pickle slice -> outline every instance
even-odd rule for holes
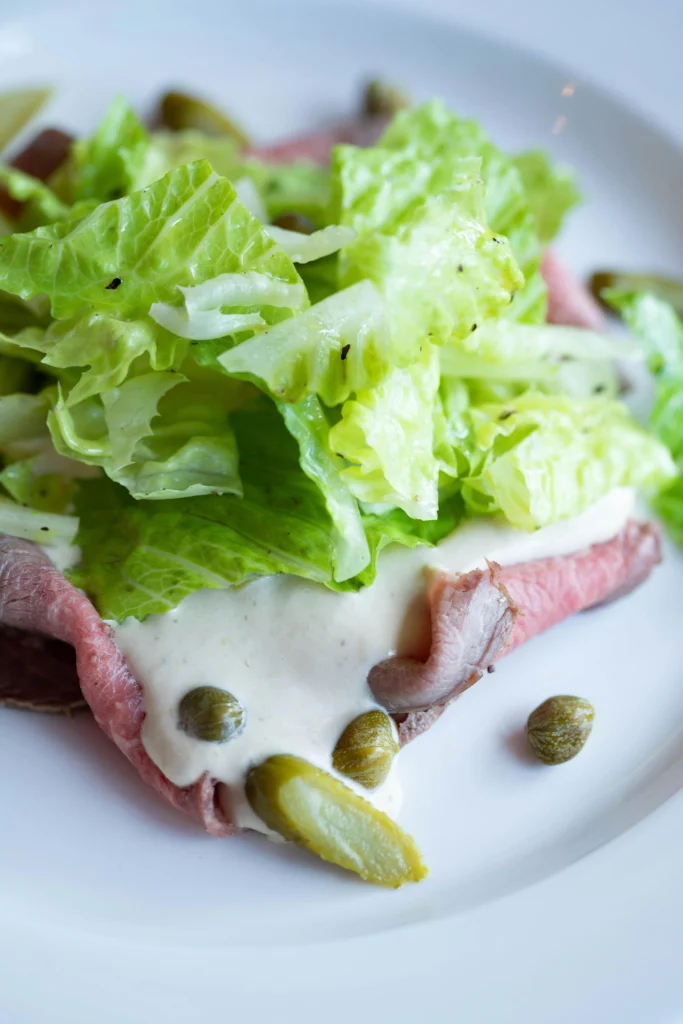
[[[246,794],[253,810],[273,831],[315,853],[323,859],[358,874],[365,880],[396,889],[408,881],[418,881],[426,876],[427,871],[415,842],[391,819],[333,776],[303,759],[290,755],[275,755],[249,771],[246,781]]]

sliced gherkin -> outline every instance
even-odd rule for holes
[[[197,739],[208,742],[222,743],[228,741],[242,731],[246,718],[244,709],[238,700],[229,691],[213,686],[205,685],[190,690],[181,700],[179,706],[178,725],[181,730]]]
[[[346,727],[338,740],[333,753],[332,762],[336,770],[368,789],[374,789],[383,783],[388,775],[394,758],[399,750],[391,720],[385,712],[379,709],[374,709],[358,716]]]
[[[422,880],[427,871],[415,842],[390,818],[333,776],[301,758],[285,754],[272,756],[249,771],[246,780],[246,795],[253,810],[273,831],[315,853],[323,859],[358,874],[365,880],[396,889],[406,882]]]
[[[211,136],[226,136],[232,138],[241,148],[249,145],[249,138],[234,121],[213,105],[184,93],[171,91],[164,95],[161,102],[161,120],[164,126],[175,131],[192,129]]]

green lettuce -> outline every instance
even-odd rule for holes
[[[597,394],[615,398],[619,389],[619,375],[614,363],[616,359],[636,361],[640,358],[638,347],[599,333],[577,328],[547,324],[522,324],[507,320],[486,322],[475,332],[444,347],[441,353],[441,371],[448,377],[475,378],[487,380],[532,383],[546,390],[556,391],[582,398]]]
[[[655,378],[655,398],[650,415],[650,427],[668,448],[679,469],[676,479],[657,496],[655,506],[678,542],[683,544],[683,323],[671,306],[653,294],[646,293],[613,291],[607,293],[608,301],[620,312],[635,335],[644,345],[649,367]]]
[[[14,200],[23,203],[29,203],[31,208],[28,217],[24,214],[21,222],[25,223],[29,219],[41,224],[47,224],[67,218],[71,215],[71,207],[66,204],[53,192],[51,188],[38,179],[12,167],[0,164],[0,182]]]
[[[0,483],[8,494],[18,503],[40,511],[63,513],[73,504],[74,484],[72,480],[58,472],[48,473],[41,472],[41,456],[38,455],[10,463],[0,473]]]
[[[336,531],[334,558],[334,579],[340,583],[355,576],[366,568],[370,560],[370,552],[358,504],[343,479],[344,460],[331,448],[329,424],[323,409],[316,395],[309,395],[304,399],[294,404],[280,403],[278,407],[287,428],[299,445],[301,467],[304,473],[317,484],[323,496],[326,507]]]
[[[534,152],[513,157],[506,155],[493,144],[485,131],[476,121],[461,118],[437,100],[398,114],[380,140],[381,147],[413,151],[427,161],[439,160],[446,153],[453,157],[477,157],[481,159],[481,171],[485,186],[485,213],[492,230],[507,237],[525,279],[524,287],[518,291],[507,315],[513,319],[528,322],[544,322],[546,312],[546,289],[540,273],[540,262],[543,246],[559,228],[563,216],[578,198],[573,181],[565,168],[554,168],[539,154]]]
[[[0,532],[27,540],[42,544],[72,544],[78,529],[78,519],[73,516],[56,514],[22,506],[8,498],[0,497]]]
[[[543,244],[549,243],[558,233],[566,214],[580,199],[574,172],[564,165],[552,166],[545,152],[538,150],[519,153],[514,159],[514,163],[521,176],[525,191],[535,220],[538,237]]]
[[[421,359],[409,368],[394,370],[373,389],[360,392],[343,406],[341,418],[330,431],[330,446],[349,463],[340,475],[354,496],[365,503],[399,508],[415,519],[437,519],[439,466],[434,453],[434,410],[439,387],[439,350],[427,345]]]
[[[73,581],[92,595],[104,617],[120,621],[130,615],[140,618],[174,608],[186,595],[200,588],[224,588],[241,585],[261,575],[289,573],[322,583],[332,583],[334,570],[335,540],[331,521],[318,486],[300,469],[299,449],[272,403],[263,403],[235,414],[233,422],[240,455],[243,496],[206,496],[167,502],[134,501],[124,489],[106,481],[85,481],[79,484],[77,507],[81,520],[77,542],[84,552],[80,565],[72,574]]]
[[[595,399],[579,400],[533,392],[528,392],[517,397],[511,406],[491,404],[473,407],[470,411],[477,448],[482,454],[481,463],[465,481],[463,492],[466,502],[477,512],[502,511],[512,526],[531,530],[580,513],[615,487],[628,486],[655,491],[673,478],[675,467],[667,449],[633,421],[625,407],[617,402]]]
[[[418,357],[422,341],[429,339],[436,345],[469,333],[481,320],[499,315],[523,281],[506,239],[491,232],[486,225],[480,159],[455,157],[448,151],[425,158],[410,149],[393,150],[376,147],[365,150],[342,145],[334,150],[333,168],[338,207],[333,218],[355,230],[358,237],[341,251],[339,264],[340,284],[348,285],[364,279],[372,280],[385,297],[390,317],[395,366],[407,366]]]
[[[48,398],[46,392],[36,395],[17,392],[0,397],[0,448],[19,442],[29,441],[48,436],[46,419],[49,407]]]
[[[392,366],[392,345],[385,305],[377,289],[367,280],[329,296],[294,318],[285,321],[220,355],[217,360],[231,374],[247,376],[262,381],[278,400],[294,403],[313,391],[329,406],[334,406],[347,399],[352,392],[371,387],[384,377]]]
[[[0,288],[26,299],[42,293],[50,298],[53,316],[61,320],[84,312],[90,306],[120,317],[144,316],[154,302],[171,302],[178,298],[178,287],[198,284],[221,274],[254,270],[293,285],[300,280],[291,261],[238,200],[231,182],[217,175],[205,160],[175,169],[145,189],[116,201],[104,203],[76,224],[66,221],[0,240]],[[272,316],[273,323],[288,314],[278,309]]]
[[[132,190],[144,164],[149,144],[149,133],[123,97],[118,96],[113,101],[93,136],[75,143],[72,150],[72,187],[74,200],[96,199],[100,202],[116,199]]]

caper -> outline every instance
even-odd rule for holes
[[[226,136],[232,138],[239,146],[244,147],[249,144],[249,140],[242,130],[220,110],[211,104],[192,96],[183,93],[170,91],[161,99],[160,116],[163,125],[175,131],[193,129],[211,136]]]
[[[207,742],[223,743],[237,735],[244,727],[246,715],[241,703],[229,692],[214,686],[204,685],[191,690],[180,700],[178,723],[179,728],[191,736]]]
[[[332,863],[356,873],[367,881],[395,888],[408,881],[418,881],[428,873],[415,843],[396,823],[336,778],[301,758],[285,754],[273,756],[249,770],[246,780],[246,795],[253,810],[269,828]]]
[[[593,706],[585,699],[573,696],[560,695],[547,699],[532,712],[527,721],[526,732],[529,744],[536,757],[545,764],[552,765],[564,763],[577,755],[586,743],[592,729],[595,714]]]
[[[389,716],[383,710],[375,709],[362,714],[356,718],[345,728],[336,744],[332,758],[333,767],[340,773],[347,776],[368,789],[374,789],[384,782],[390,771],[393,759],[399,749]]]
[[[362,112],[366,115],[392,117],[401,110],[410,106],[409,101],[403,92],[388,82],[376,79],[369,82],[364,90]]]
[[[286,230],[308,235],[315,231],[315,226],[311,220],[304,216],[294,212],[284,212],[278,216],[272,221],[273,225]]]

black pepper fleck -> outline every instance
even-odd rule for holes
[[[492,674],[496,671],[494,663],[487,666],[487,673]]]
[[[105,286],[105,290],[116,290],[120,286],[122,282],[120,278],[116,277],[115,276],[109,284]]]
[[[44,532],[48,532],[49,531],[49,527],[45,526],[41,526],[43,527],[40,527],[40,530]]]
[[[471,332],[474,332],[477,328],[478,325],[475,322],[471,327]]]
[[[343,362],[346,359],[351,347],[351,344],[347,344],[342,347],[340,355]]]
[[[462,273],[464,269],[464,268],[463,264],[459,264],[457,267],[457,271],[460,273]]]

